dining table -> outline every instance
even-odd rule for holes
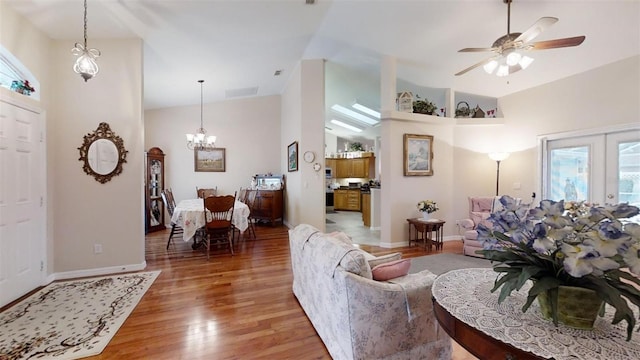
[[[196,234],[197,230],[205,226],[205,215],[204,201],[201,197],[196,199],[189,199],[181,200],[175,208],[171,220],[171,222],[183,228],[183,240],[186,242],[190,241]],[[235,202],[231,221],[235,228],[239,230],[242,235],[248,227],[248,218],[250,214],[250,209],[246,204],[237,200]]]

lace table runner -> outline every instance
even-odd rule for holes
[[[474,268],[454,270],[439,276],[434,282],[432,289],[433,295],[437,302],[457,319],[476,329],[498,340],[541,357],[559,360],[566,359],[612,360],[623,359],[640,359],[640,335],[635,328],[631,341],[626,342],[626,330],[627,324],[624,320],[616,325],[611,325],[614,309],[608,306],[604,317],[598,317],[593,330],[581,330],[568,327],[561,324],[556,327],[552,321],[543,318],[536,300],[524,314],[521,308],[525,302],[531,283],[526,284],[520,291],[515,291],[499,305],[498,300],[499,290],[493,293],[490,292],[498,275],[493,269]],[[634,316],[638,319],[637,310]],[[630,305],[636,311],[635,305]]]

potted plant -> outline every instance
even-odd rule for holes
[[[363,147],[362,143],[358,142],[353,142],[349,144],[349,150],[352,151],[364,151],[364,147]]]
[[[437,107],[435,103],[431,102],[426,99],[420,99],[419,95],[415,95],[417,100],[413,102],[413,111],[414,113],[418,113],[432,115],[437,113]]]
[[[640,211],[638,207],[625,204],[597,206],[582,202],[571,202],[544,200],[535,208],[520,204],[511,197],[503,196],[500,200],[504,210],[493,212],[489,219],[492,224],[492,228],[482,225],[478,225],[478,240],[483,243],[484,250],[476,251],[496,263],[493,268],[498,274],[492,293],[501,287],[498,302],[502,302],[514,290],[519,290],[529,280],[533,283],[522,311],[526,311],[537,297],[544,317],[551,318],[556,326],[559,321],[578,328],[589,328],[598,314],[603,315],[605,303],[615,308],[614,325],[624,319],[627,323],[627,340],[631,339],[636,320],[629,302],[640,308],[640,239],[640,225],[629,221],[621,220],[638,215]],[[590,326],[585,324],[570,313],[571,308],[581,309],[591,302],[590,297],[595,297],[595,314]],[[578,294],[576,298],[566,295],[574,292]],[[570,305],[565,310],[561,307],[566,303]]]

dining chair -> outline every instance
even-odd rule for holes
[[[255,224],[257,220],[254,216],[254,206],[256,197],[259,190],[250,190],[249,188],[246,192],[243,202],[247,205],[249,209],[248,224],[248,230],[250,234],[253,234],[253,239],[256,239]]]
[[[233,195],[215,196],[204,197],[205,235],[204,243],[207,253],[207,259],[210,259],[210,251],[212,243],[228,242],[232,256],[234,255],[233,248],[233,230],[232,219],[236,196],[237,192]]]
[[[165,189],[161,192],[161,196],[165,206],[171,218],[174,212],[175,206],[175,200],[173,200],[173,196],[170,190]],[[168,250],[174,235],[183,234],[183,229],[175,223],[171,221],[171,230],[166,249]]]
[[[172,205],[175,210],[176,204],[176,202],[171,188],[167,188],[169,189],[165,189],[165,193],[167,194],[167,199]]]
[[[204,188],[200,189],[197,187],[196,186],[197,197],[200,198],[205,198],[211,196],[216,196],[217,194],[217,186],[214,188]]]

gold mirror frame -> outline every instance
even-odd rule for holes
[[[97,181],[103,184],[111,180],[111,178],[123,172],[122,164],[126,162],[126,155],[128,152],[124,147],[123,140],[112,131],[108,123],[102,122],[95,131],[84,136],[83,144],[78,149],[80,153],[80,157],[78,160],[84,162],[83,167],[84,172],[89,175],[94,177]],[[115,146],[118,152],[117,163],[112,171],[106,174],[101,174],[94,170],[91,165],[89,159],[89,150],[92,144],[101,139],[104,139],[112,142]]]

